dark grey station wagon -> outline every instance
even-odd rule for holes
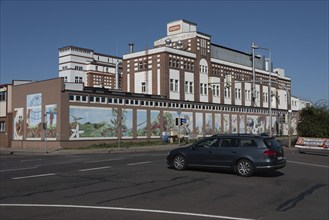
[[[251,176],[256,170],[274,170],[282,168],[286,166],[286,161],[283,149],[280,143],[274,138],[258,135],[216,135],[202,139],[189,146],[177,148],[169,151],[167,158],[167,163],[169,166],[178,170],[182,170],[191,167],[201,167],[218,168],[231,169],[239,175],[242,176]]]

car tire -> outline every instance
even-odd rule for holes
[[[177,170],[184,170],[186,167],[186,160],[184,156],[182,155],[176,155],[173,160],[173,167]]]
[[[236,165],[236,171],[239,176],[242,176],[247,177],[252,176],[254,172],[254,168],[252,163],[248,160],[244,159],[242,159],[238,161]]]

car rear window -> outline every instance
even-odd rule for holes
[[[241,147],[258,147],[258,146],[257,142],[253,139],[240,139],[240,143]]]
[[[269,139],[264,139],[264,142],[268,149],[269,148],[281,148],[281,144],[276,140],[273,138],[267,138]]]

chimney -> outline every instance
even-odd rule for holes
[[[134,51],[133,52],[134,47],[134,43],[129,43],[129,53],[133,53]]]

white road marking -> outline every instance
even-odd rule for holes
[[[32,169],[38,168],[38,166],[33,166],[33,167],[19,168],[14,169],[0,170],[0,172],[4,172],[17,171],[23,170]]]
[[[38,161],[43,160],[41,159],[30,159],[28,160],[22,160],[19,162],[25,162]]]
[[[297,164],[307,165],[312,166],[318,167],[329,168],[329,166],[323,165],[314,164],[301,162],[293,161],[288,161],[286,162]]]
[[[104,162],[111,161],[123,160],[126,158],[116,158],[112,159],[100,160],[91,161],[83,162],[87,164],[90,163]]]
[[[96,170],[105,169],[111,168],[111,166],[107,166],[103,167],[100,167],[92,168],[77,170],[81,172],[90,171]]]
[[[72,208],[93,209],[113,210],[122,211],[127,211],[144,212],[153,213],[166,214],[177,215],[194,216],[208,218],[224,219],[237,220],[255,220],[253,219],[247,218],[243,218],[227,216],[213,215],[197,213],[181,212],[171,211],[159,210],[143,209],[131,208],[113,207],[93,206],[70,205],[65,205],[45,204],[0,204],[0,206],[5,207],[40,207],[61,208]]]
[[[138,165],[151,163],[153,161],[147,161],[143,162],[140,162],[127,164],[127,166],[129,166]]]
[[[56,175],[56,173],[50,173],[46,174],[42,174],[29,176],[17,177],[11,179],[17,180],[21,179],[34,178],[40,177],[51,176]]]

